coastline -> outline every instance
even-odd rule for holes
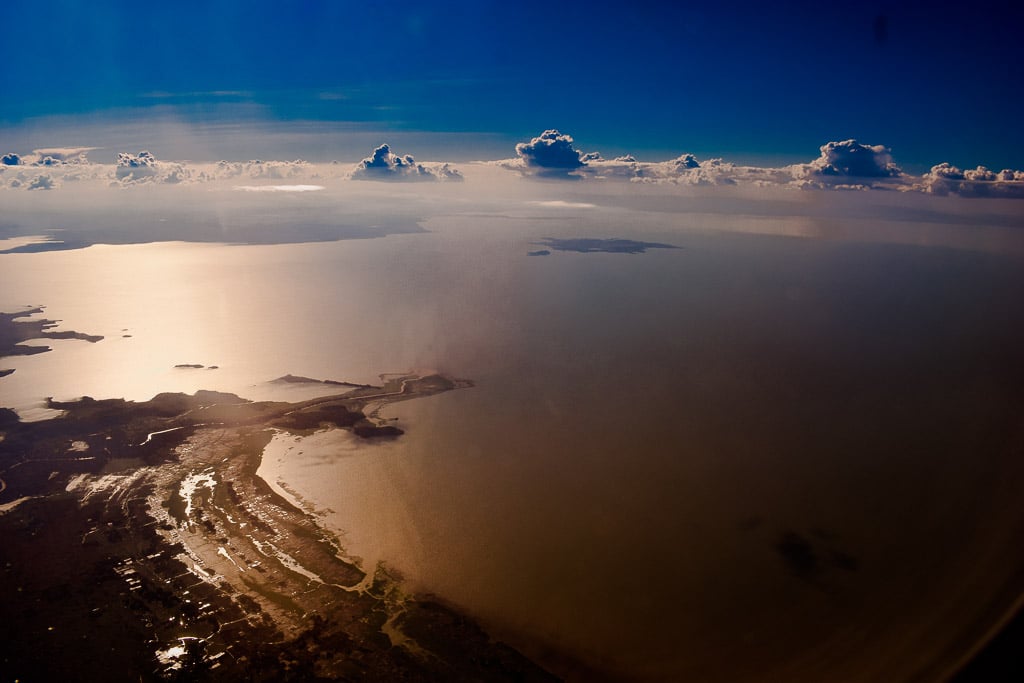
[[[406,428],[406,419],[402,418],[401,423],[386,421],[382,416],[391,415],[387,410],[381,411],[394,401],[417,397],[417,395],[406,395],[406,385],[409,375],[398,374],[393,376],[385,376],[387,381],[381,382],[381,386],[359,385],[360,393],[331,394],[298,400],[290,398],[280,399],[287,393],[309,390],[326,390],[337,391],[352,385],[342,382],[316,380],[293,382],[288,381],[273,396],[279,399],[276,403],[286,414],[290,414],[288,427],[266,426],[262,424],[270,419],[265,416],[256,418],[258,411],[254,410],[253,416],[247,417],[240,412],[236,417],[241,421],[239,426],[243,426],[256,432],[264,428],[271,430],[285,430],[281,433],[305,433],[313,434],[321,428],[325,418],[336,417],[344,422],[349,418],[341,418],[352,414],[350,409],[360,411],[364,417],[374,424],[364,426],[376,427],[401,425]],[[382,573],[379,581],[375,571],[361,573],[361,579],[351,579],[338,582],[338,589],[350,593],[364,593],[374,600],[383,601],[385,617],[379,631],[387,637],[391,647],[400,642],[402,647],[410,652],[418,652],[416,643],[411,640],[403,640],[402,632],[395,628],[401,623],[403,614],[410,614],[409,609],[401,609],[398,605],[406,601],[407,597],[402,595],[397,582],[386,572]],[[993,603],[993,609],[987,614],[998,619],[998,623],[993,623],[978,621],[971,633],[963,632],[959,643],[951,643],[949,647],[935,647],[936,658],[921,668],[931,674],[936,674],[936,680],[943,680],[966,661],[973,659],[978,651],[987,647],[986,643],[990,642],[1001,633],[1003,626],[1013,620],[1001,610],[1007,603]],[[184,507],[178,511],[178,517],[161,521],[171,526],[186,525],[190,518],[197,527],[197,542],[210,537],[202,531],[203,520],[209,521],[218,529],[223,521],[223,516],[214,515],[218,506],[225,510],[223,499],[217,500],[218,496],[227,496],[222,491],[225,470],[218,470],[216,463],[205,463],[198,461],[195,468],[181,474],[182,478],[195,477],[188,498],[194,498],[199,502],[196,509],[202,511],[204,515],[203,519],[195,518],[193,514],[184,512]],[[566,661],[565,654],[557,652],[551,653],[546,643],[532,639],[527,629],[525,633],[504,632],[498,628],[494,628],[482,618],[474,616],[473,611],[439,598],[429,597],[430,603],[441,605],[455,613],[473,615],[488,633],[514,644],[518,649],[537,663],[572,680],[601,680],[599,676],[588,670],[574,668],[572,661]],[[199,440],[193,439],[195,432],[187,432],[197,425],[183,425],[175,426],[173,412],[181,409],[183,403],[176,403],[170,399],[165,398],[155,402],[157,405],[165,402],[168,407],[149,417],[155,421],[147,425],[143,431],[140,427],[136,440],[130,441],[136,446],[145,446],[173,451],[182,447],[197,447],[208,450],[212,449],[212,445],[202,446]],[[311,589],[328,591],[312,585],[327,583],[323,574],[318,572],[317,568],[279,544],[275,544],[276,548],[284,550],[284,554],[279,555],[261,539],[263,553],[260,552],[260,546],[251,542],[243,551],[249,559],[257,559],[265,569],[267,564],[272,562],[280,565],[282,573],[292,572],[299,575],[299,583],[294,590],[302,592]],[[270,480],[264,479],[266,491],[256,483],[256,491],[252,500],[263,497],[270,501],[267,505],[274,509],[291,509],[296,515],[300,511],[316,525],[325,528],[324,519],[318,519],[313,501],[317,499],[314,495],[304,501],[305,489],[298,487],[275,489]],[[208,547],[200,556],[206,568],[216,577],[227,577],[232,570],[240,574],[252,574],[252,570],[238,554],[239,544],[233,547],[219,544],[207,543]],[[48,502],[36,496],[25,496],[16,500],[17,506],[11,508],[6,512],[18,523],[35,518],[40,519],[50,514],[45,511]],[[84,509],[88,508],[90,516],[98,499],[112,491],[122,498],[128,494],[117,492],[117,488],[99,488],[93,492],[77,488],[66,493],[79,498]],[[196,571],[188,571],[190,556],[183,558],[170,558],[181,564],[189,580],[200,583],[175,586],[174,594],[190,591],[193,595],[209,589]],[[129,595],[137,594],[143,591],[151,591],[164,596],[160,600],[173,600],[168,595],[162,594],[150,585],[168,573],[167,567],[158,564],[155,568],[151,568],[151,578],[143,581],[140,588],[136,588],[123,578],[123,583],[128,586]],[[285,652],[285,643],[297,643],[300,638],[313,638],[309,633],[312,627],[300,625],[290,636],[267,636],[278,639],[271,641],[279,644],[278,654]],[[238,477],[241,481],[253,475],[260,479],[258,472],[262,462],[260,458],[265,451],[256,450],[259,440],[251,442],[254,452],[247,451],[238,454],[239,458],[247,459],[255,456],[256,460],[251,464],[252,472]],[[98,478],[105,474],[123,474],[125,465],[115,465],[119,458],[114,458],[97,472],[82,472],[70,476],[67,483],[81,474],[86,474],[90,477]],[[75,401],[64,402],[52,401],[48,404],[58,408],[61,414],[74,417],[75,412]],[[153,478],[143,478],[126,484],[122,492],[136,491],[153,482]],[[291,611],[270,599],[270,604],[267,608],[259,607],[266,613],[273,613],[273,610],[282,610],[284,620],[289,620]],[[182,481],[177,481],[176,489],[173,481],[169,481],[165,497],[159,502],[167,502],[176,490],[180,493]],[[173,638],[178,638],[178,634],[172,634],[172,639],[161,642],[161,652],[166,652],[179,646]],[[355,434],[354,425],[359,421],[357,417],[354,422],[346,427],[341,426],[329,427],[338,433]],[[205,395],[213,392],[204,392],[203,401],[213,401],[213,403],[229,403],[225,393],[220,398]],[[117,529],[121,519],[126,518],[115,510],[103,510],[103,514],[110,513]],[[100,533],[91,529],[82,529],[91,544],[99,537]],[[134,410],[123,400],[119,409],[112,404],[112,411],[116,412],[122,410],[127,414]],[[178,543],[176,539],[166,539],[153,547],[155,553],[161,547]],[[444,396],[438,400],[476,398],[473,394]],[[358,559],[339,554],[337,560],[351,564],[358,564]],[[416,443],[420,434],[413,428],[408,436],[398,438],[410,438],[410,443]],[[214,477],[213,485],[205,485],[206,470],[213,467],[210,475]],[[132,539],[144,539],[143,532],[136,529],[132,531]],[[231,534],[220,537],[229,539],[245,535],[236,529]],[[131,577],[141,574],[144,570],[131,565],[132,574],[125,574]],[[214,429],[202,428],[209,438],[213,439],[217,433]],[[153,464],[140,460],[136,467],[140,469],[149,467]],[[138,610],[151,610],[151,613],[158,613],[159,609],[143,605]],[[227,654],[211,661],[207,661],[207,665],[215,664],[231,654]],[[94,452],[86,452],[78,455],[86,459],[94,457]],[[255,588],[245,585],[246,591],[258,595],[259,591]],[[434,614],[434,610],[418,610],[417,615]],[[968,651],[957,659],[957,653],[962,653],[961,644],[968,646]],[[451,421],[445,423],[444,429],[451,429],[453,425],[458,423],[458,417],[455,423]],[[229,605],[219,605],[225,615],[229,613]],[[169,665],[177,664],[178,657],[170,657]],[[1008,591],[1007,595],[1013,600],[1018,594]],[[285,399],[292,405],[287,411],[284,407]],[[242,518],[228,510],[231,516],[237,519]],[[387,450],[387,446],[382,449],[370,449],[382,452]],[[220,664],[217,671],[223,671],[224,664]],[[209,652],[215,655],[226,650]],[[242,401],[236,395],[231,400]],[[326,531],[338,531],[327,526]],[[237,569],[241,566],[246,568],[244,572]],[[959,662],[952,668],[953,659]],[[113,599],[117,599],[118,595],[112,592]],[[184,654],[188,654],[190,650],[185,647]],[[10,559],[15,558],[15,554],[11,552]],[[334,409],[345,408],[345,412]],[[381,436],[389,436],[385,431]],[[171,430],[178,430],[183,433],[177,433]],[[222,547],[225,554],[219,553]],[[118,471],[108,472],[110,468]],[[349,585],[350,580],[357,582]],[[411,404],[409,408],[413,409],[415,405]],[[281,415],[280,419],[285,419],[285,415]],[[62,474],[56,480],[61,481]],[[136,403],[136,408],[143,403]],[[17,642],[17,635],[12,642]],[[130,615],[137,612],[133,609]],[[982,639],[976,642],[975,637]],[[0,431],[4,427],[0,423]],[[391,433],[391,437],[399,435]],[[79,467],[87,467],[84,463]],[[6,476],[2,470],[0,475]],[[263,401],[269,405],[270,401]],[[428,438],[423,442],[430,442]],[[959,679],[952,679],[959,683]]]
[[[469,384],[445,377],[403,375],[400,382],[297,403],[247,402],[227,393],[162,394],[145,403],[90,399],[49,405],[66,411],[63,417],[37,423],[5,422],[2,442],[5,486],[0,503],[18,502],[0,516],[6,542],[0,554],[7,561],[6,580],[22,589],[0,599],[5,614],[22,614],[34,604],[32,616],[4,627],[2,636],[19,654],[7,663],[12,674],[63,673],[74,668],[81,675],[99,674],[87,657],[98,645],[118,637],[129,652],[108,674],[135,677],[218,679],[249,674],[378,680],[407,675],[419,680],[556,680],[513,649],[491,640],[473,621],[428,598],[405,596],[383,567],[364,573],[301,502],[281,493],[257,474],[264,449],[276,432],[305,433],[330,425],[367,439],[396,438],[401,430],[373,423],[361,412],[368,401],[407,400]],[[52,622],[91,639],[90,643],[61,642],[58,651],[41,645],[36,627],[53,630]],[[54,598],[54,586],[76,586],[76,600]],[[76,558],[39,565],[38,551],[50,558]],[[108,614],[109,622],[84,626]],[[66,628],[82,620],[82,629]]]
[[[0,358],[17,355],[31,355],[51,351],[49,346],[26,346],[19,342],[41,339],[75,339],[95,343],[104,339],[103,335],[93,335],[70,330],[57,331],[53,329],[62,321],[32,317],[44,313],[44,306],[34,306],[12,313],[0,312]],[[19,320],[22,318],[30,318],[27,320]]]

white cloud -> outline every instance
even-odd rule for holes
[[[460,181],[464,178],[459,171],[450,167],[447,163],[428,166],[417,162],[412,155],[398,155],[392,152],[389,144],[382,144],[368,157],[359,162],[352,171],[350,178],[357,180],[426,181]]]
[[[142,151],[137,155],[121,152],[117,156],[116,178],[123,182],[136,182],[153,178],[156,174],[157,160],[149,151]]]
[[[143,151],[136,155],[124,152],[117,154],[117,164],[115,170],[115,179],[123,185],[153,182],[175,184],[192,180],[193,172],[180,163],[159,161],[151,152]]]
[[[80,147],[50,147],[33,150],[32,154],[36,156],[35,164],[46,166],[55,166],[65,164],[82,164],[89,163],[86,157],[86,153],[97,148],[93,147],[78,146]]]
[[[671,163],[678,169],[690,169],[699,168],[700,164],[694,155],[689,153],[681,155]]]
[[[627,180],[633,182],[693,185],[728,185],[737,182],[732,176],[740,167],[724,164],[719,160],[712,160],[706,169],[693,154],[685,153],[672,160],[660,162],[642,162],[629,153],[608,161],[598,152],[583,153],[575,148],[573,137],[551,128],[527,143],[518,143],[515,147],[517,158],[492,163],[528,175],[544,178],[607,180]],[[784,182],[792,181],[792,176],[787,174]]]
[[[746,186],[794,189],[861,191],[883,189],[939,195],[954,194],[965,197],[1024,197],[1024,172],[1010,169],[994,171],[981,166],[966,171],[946,163],[937,165],[921,177],[903,173],[895,163],[888,148],[881,145],[866,145],[850,140],[822,144],[819,157],[806,163],[780,167],[745,166],[718,159],[700,159],[688,152],[663,161],[643,161],[628,153],[609,160],[597,152],[580,153],[572,137],[553,129],[516,146],[517,158],[477,164],[466,170],[477,175],[486,167],[514,170],[519,176],[577,180],[590,183],[612,182],[693,186]],[[94,163],[85,157],[89,147],[44,147],[25,154],[11,152],[0,157],[0,189],[56,189],[95,182],[124,188],[147,184],[215,184],[224,180],[223,188],[249,192],[313,192],[333,180],[462,181],[464,174],[445,163],[419,163],[410,155],[397,155],[385,143],[348,171],[343,163],[314,164],[298,159],[290,161],[265,160],[225,161],[198,164],[186,161],[164,161],[148,151],[117,154],[115,163]],[[265,186],[251,181],[269,181]]]
[[[831,141],[820,147],[821,156],[807,165],[810,172],[815,175],[829,177],[888,178],[902,176],[902,170],[894,163],[889,149],[881,145],[862,145],[852,138],[844,141]]]
[[[35,190],[49,190],[59,188],[64,175],[54,172],[49,167],[44,171],[38,167],[30,165],[20,165],[18,166],[0,166],[0,188]]]
[[[674,159],[660,162],[640,162],[632,155],[621,156],[611,161],[600,159],[590,161],[586,167],[576,172],[579,177],[606,180],[617,179],[640,183],[654,183],[698,186],[727,185],[735,184],[739,180],[748,180],[750,176],[761,170],[751,167],[740,167],[715,158],[702,163],[692,154],[686,153]],[[788,182],[792,180],[792,175],[786,174],[780,182]]]
[[[290,161],[275,161],[253,160],[245,162],[230,162],[222,160],[218,162],[212,172],[214,178],[225,178],[246,177],[254,179],[271,179],[280,180],[307,177],[316,177],[310,164],[300,159]]]
[[[944,162],[932,167],[930,171],[922,177],[921,183],[914,187],[930,194],[943,195],[955,194],[965,197],[989,197],[1024,198],[1024,171],[1005,169],[997,173],[990,170],[983,166],[979,166],[975,169],[962,170],[948,163]]]
[[[548,129],[528,143],[518,143],[515,148],[516,153],[528,172],[543,176],[564,176],[587,165],[581,153],[573,147],[573,138],[554,129]],[[586,154],[587,160],[596,160],[594,155]],[[597,153],[596,158],[601,158]]]
[[[53,180],[49,175],[42,174],[35,177],[29,184],[27,188],[29,190],[49,190],[55,187]]]

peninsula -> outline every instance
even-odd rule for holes
[[[346,392],[298,403],[254,402],[227,393],[161,394],[146,402],[87,398],[69,402],[47,401],[63,416],[40,422],[21,422],[13,411],[0,408],[0,555],[3,669],[11,678],[59,680],[176,680],[547,681],[555,678],[510,647],[491,640],[474,621],[429,597],[407,596],[385,567],[359,567],[317,519],[277,495],[256,473],[263,449],[275,432],[307,433],[318,429],[346,429],[365,439],[398,438],[402,431],[373,419],[380,405],[471,386],[469,382],[436,374],[388,376],[381,386],[338,387]]]
[[[94,343],[102,340],[103,336],[86,334],[74,331],[58,331],[52,330],[60,322],[41,318],[32,320],[20,320],[43,312],[43,307],[35,307],[12,313],[0,312],[0,357],[20,355],[31,355],[50,351],[50,346],[34,346],[22,344],[22,342],[34,339],[77,339]],[[14,370],[0,370],[0,377],[11,374]]]

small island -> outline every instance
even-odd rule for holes
[[[571,238],[563,239],[549,237],[533,244],[541,245],[546,248],[528,253],[532,256],[550,255],[550,249],[583,253],[621,253],[636,254],[643,253],[650,249],[679,249],[680,247],[668,244],[615,238],[608,239],[594,238]]]
[[[360,388],[375,388],[371,385],[365,384],[358,384],[350,382],[327,379],[318,379],[288,374],[271,381],[281,384],[321,384],[333,386]]]

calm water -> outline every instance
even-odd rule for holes
[[[409,434],[396,442],[364,446],[340,432],[276,440],[261,471],[309,500],[342,535],[351,554],[400,570],[414,589],[432,591],[482,618],[492,630],[541,657],[551,646],[583,662],[557,661],[562,670],[586,678],[585,665],[650,680],[822,680],[900,680],[941,659],[958,638],[990,623],[1017,594],[1024,507],[1017,494],[1024,429],[1024,259],[1004,205],[969,205],[994,227],[917,216],[890,221],[896,203],[883,199],[839,220],[814,208],[797,217],[667,211],[619,202],[618,208],[439,216],[425,223],[429,233],[312,245],[248,246],[158,244],[0,257],[3,307],[41,303],[68,328],[108,337],[98,344],[54,341],[55,352],[1,362],[18,372],[0,381],[3,402],[27,413],[46,395],[148,398],[157,391],[228,390],[256,398],[275,394],[263,381],[288,373],[369,383],[378,373],[432,368],[475,380],[478,386],[388,408]],[[684,247],[638,255],[562,253],[530,257],[533,240],[580,237],[629,237]],[[220,366],[217,370],[177,370],[179,362]]]

